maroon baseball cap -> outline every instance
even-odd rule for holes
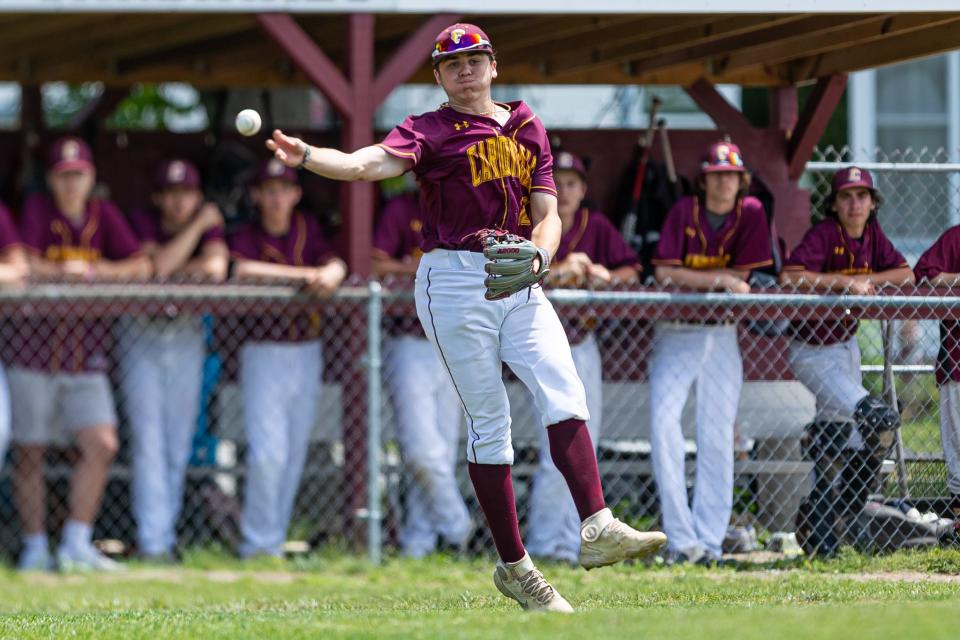
[[[467,23],[456,23],[445,28],[436,38],[432,54],[432,60],[436,62],[445,57],[466,52],[485,52],[493,55],[495,52],[488,36],[478,26]]]
[[[55,173],[66,171],[93,171],[94,167],[92,151],[85,141],[76,137],[68,136],[59,139],[53,143],[48,152],[47,165],[48,171]]]
[[[872,176],[868,170],[853,166],[839,170],[835,173],[832,180],[832,194],[834,195],[843,190],[855,188],[866,188],[876,195],[877,191]]]
[[[555,171],[566,170],[575,172],[586,181],[586,168],[585,164],[581,158],[569,152],[561,151],[555,156],[553,169]]]
[[[174,158],[162,162],[157,170],[154,184],[156,189],[161,190],[173,187],[185,187],[195,189],[200,189],[200,176],[197,167],[189,160]]]
[[[738,146],[730,142],[724,141],[720,141],[711,145],[703,159],[701,165],[701,173],[724,172],[745,172],[746,170],[741,152]]]
[[[255,177],[254,183],[260,185],[269,180],[278,180],[292,184],[298,184],[297,174],[296,170],[285,165],[274,157],[272,157],[262,163]]]

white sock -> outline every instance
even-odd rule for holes
[[[46,549],[49,545],[47,533],[37,533],[35,534],[27,534],[23,536],[23,544],[25,550]]]
[[[64,526],[61,545],[70,549],[83,549],[91,544],[92,536],[92,525],[69,519],[68,519]]]

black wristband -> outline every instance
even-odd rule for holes
[[[299,164],[298,163],[297,169],[301,169],[304,168],[311,155],[311,149],[310,145],[305,145],[305,148],[303,158]]]

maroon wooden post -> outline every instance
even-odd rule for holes
[[[823,134],[829,121],[845,90],[847,79],[847,75],[835,75],[819,79],[816,86],[807,100],[795,131],[790,140],[787,157],[790,177],[795,180],[799,178],[817,143]]]

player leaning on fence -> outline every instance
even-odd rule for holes
[[[940,325],[940,347],[937,360],[936,379],[939,387],[941,440],[948,469],[947,485],[950,492],[952,517],[960,521],[960,321],[943,321]],[[954,296],[960,281],[960,226],[954,226],[946,231],[920,258],[914,270],[917,280],[927,279],[933,285],[952,287]]]
[[[0,287],[21,287],[29,271],[25,254],[15,223],[11,214],[4,205],[0,203]],[[10,399],[7,379],[2,362],[0,362],[0,469],[3,466],[10,437]],[[14,348],[18,345],[7,345]]]
[[[582,382],[578,378],[559,319],[541,289],[528,287],[548,270],[549,256],[557,251],[560,235],[550,147],[544,127],[524,102],[494,103],[490,86],[498,71],[489,37],[473,24],[454,24],[438,34],[433,51],[434,75],[449,101],[436,110],[408,118],[389,133],[382,144],[347,153],[312,146],[276,131],[267,145],[281,161],[339,180],[381,180],[413,170],[420,180],[424,219],[424,253],[417,273],[415,295],[419,318],[451,377],[467,413],[469,473],[501,558],[493,577],[498,590],[527,608],[570,612],[571,607],[535,568],[520,539],[510,465],[513,461],[509,406],[502,378],[502,362],[506,361],[533,393],[544,426],[548,429],[552,456],[571,490],[582,522],[580,563],[588,568],[648,554],[663,545],[663,534],[638,532],[614,518],[604,501],[595,453],[585,422],[588,417]],[[503,249],[528,256],[525,263],[495,263],[484,258],[482,238],[503,238],[512,244]],[[486,281],[488,270],[521,265],[519,291],[496,290]],[[536,252],[523,239],[533,240]]]
[[[69,496],[69,511],[56,557],[61,569],[113,570],[119,566],[99,553],[90,541],[110,465],[118,449],[114,401],[106,370],[106,351],[111,327],[107,319],[84,317],[68,310],[55,316],[45,316],[31,326],[32,333],[13,354],[9,377],[11,393],[13,434],[17,455],[15,482],[17,501],[24,532],[24,545],[19,564],[21,569],[47,569],[51,564],[45,527],[46,519],[44,461],[48,444],[61,442],[56,425],[68,431],[81,453],[74,467]],[[51,194],[29,198],[20,217],[21,233],[33,274],[77,281],[124,280],[149,277],[153,266],[115,204],[92,196],[96,175],[90,148],[80,139],[69,137],[58,140],[49,151],[47,181]]]
[[[734,423],[739,404],[743,369],[735,322],[718,314],[715,318],[657,323],[649,376],[653,467],[659,494],[664,527],[669,539],[670,560],[709,563],[718,559],[733,508]],[[697,182],[698,194],[678,201],[668,214],[653,259],[657,281],[700,290],[726,290],[738,293],[749,293],[749,271],[773,264],[767,217],[759,200],[745,194],[750,181],[738,146],[720,141],[709,148],[703,160]],[[696,483],[692,509],[687,498],[684,439],[681,428],[681,414],[693,383],[697,386],[696,428],[697,454]]]
[[[871,396],[862,384],[860,353],[856,338],[858,319],[845,317],[837,320],[811,320],[795,324],[788,356],[793,373],[816,397],[817,419],[808,435],[820,475],[837,472],[840,479],[823,483],[832,487],[822,496],[815,490],[810,502],[812,521],[808,523],[811,539],[805,546],[825,554],[834,553],[845,535],[843,519],[856,517],[877,477],[900,416],[879,399]],[[824,206],[825,219],[812,227],[786,261],[781,278],[782,284],[822,291],[872,295],[880,284],[904,285],[914,282],[914,276],[902,254],[896,250],[881,228],[876,215],[882,200],[869,171],[854,166],[835,173],[830,194]],[[832,494],[840,486],[839,496]]]
[[[145,317],[126,318],[118,324],[120,348],[120,388],[131,431],[132,485],[133,511],[137,526],[137,547],[141,557],[164,561],[172,559],[176,541],[176,524],[182,507],[185,476],[200,407],[203,364],[206,353],[202,317],[185,313],[177,318]],[[129,217],[132,227],[155,266],[156,276],[160,278],[202,278],[209,282],[221,282],[227,273],[228,250],[224,237],[223,220],[217,205],[203,202],[199,170],[186,159],[171,159],[160,164],[155,175],[151,210],[134,210]]]

